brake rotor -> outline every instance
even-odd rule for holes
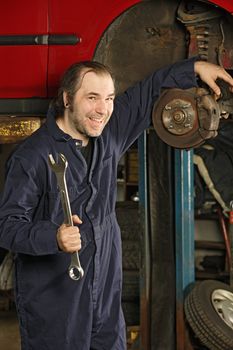
[[[220,114],[219,106],[212,95],[205,89],[201,88],[192,88],[187,90],[177,89],[169,89],[164,91],[157,102],[155,103],[152,114],[153,125],[157,134],[164,142],[173,147],[187,149],[199,146],[205,142],[205,140],[216,136],[219,124]]]

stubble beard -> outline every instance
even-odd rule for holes
[[[88,120],[89,116],[87,114],[85,117],[81,118],[80,117],[76,112],[75,116],[74,113],[71,112],[72,116],[70,116],[70,120],[72,121],[73,126],[77,132],[84,136],[88,138],[93,137],[97,137],[101,135],[106,124],[106,121],[103,122],[103,127],[99,130],[101,131],[89,130],[90,129],[86,126],[85,125],[85,120]],[[106,119],[107,118],[103,119],[106,120]],[[108,119],[107,120],[108,122]]]

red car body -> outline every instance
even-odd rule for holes
[[[1,2],[0,7],[1,18],[0,23],[0,99],[49,98],[53,96],[58,84],[61,73],[73,62],[78,61],[92,59],[94,53],[100,39],[109,26],[115,19],[132,6],[140,2],[139,0],[120,0],[116,1],[104,0],[83,1],[79,0],[32,0],[13,1],[9,2]],[[208,2],[218,5],[233,15],[233,2],[229,0],[213,0]]]
[[[2,38],[2,45],[0,45],[0,75],[1,79],[0,90],[0,98],[9,98],[48,97],[52,95],[58,83],[61,72],[72,63],[76,61],[91,59],[95,50],[97,44],[103,33],[112,21],[129,7],[140,1],[136,0],[121,0],[115,1],[101,0],[83,1],[71,0],[67,1],[61,0],[24,0],[20,1],[15,0],[13,6],[12,2],[2,2],[0,6],[1,19],[0,24],[0,43]],[[56,35],[65,40],[71,36],[76,37],[76,41],[73,45],[68,43],[48,44],[49,39],[52,35]],[[40,40],[38,45],[36,38]],[[4,40],[8,44],[4,45]]]

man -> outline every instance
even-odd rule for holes
[[[6,182],[0,209],[0,246],[16,253],[15,266],[16,301],[21,333],[22,350],[126,350],[125,324],[121,308],[121,288],[122,280],[120,231],[116,220],[115,211],[117,164],[123,154],[141,133],[151,122],[151,112],[154,102],[159,96],[161,88],[189,88],[196,85],[196,74],[213,89],[217,96],[221,92],[215,82],[217,78],[224,79],[233,90],[233,80],[224,69],[209,63],[189,59],[159,70],[115,99],[114,83],[110,71],[104,66],[95,62],[85,62],[72,65],[64,75],[57,97],[49,110],[46,122],[41,128],[19,146],[8,162]],[[72,209],[74,226],[69,227],[63,224],[63,216],[56,178],[48,164],[48,155],[52,154],[56,161],[60,152],[68,159],[67,184]],[[77,281],[72,280],[66,272],[70,262],[70,253],[79,251],[81,264],[84,270],[84,277]]]

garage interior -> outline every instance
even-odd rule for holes
[[[198,309],[204,307],[199,299],[203,296],[203,304],[208,304],[204,291],[221,290],[225,285],[228,304],[232,309],[233,301],[232,243],[233,181],[233,139],[232,125],[233,97],[222,84],[223,95],[218,103],[225,115],[218,120],[217,131],[210,129],[208,135],[200,135],[198,129],[193,129],[192,142],[187,135],[185,146],[160,124],[156,127],[152,126],[142,134],[137,143],[133,144],[119,164],[117,214],[122,233],[123,265],[123,287],[122,304],[127,326],[128,350],[178,350],[233,349],[233,331],[232,312],[227,314],[229,320],[224,320],[220,317],[225,311],[216,307],[217,324],[206,324],[199,314]],[[221,65],[232,75],[233,63],[233,16],[225,10],[207,1],[153,0],[155,1],[142,1],[131,7],[115,19],[103,34],[94,52],[93,59],[108,65],[112,70],[116,78],[118,94],[156,69],[192,56]],[[25,115],[21,112],[12,119],[7,111],[6,104],[0,104],[0,194],[4,184],[4,164],[16,145],[40,126],[44,119],[47,106],[43,104],[41,112],[34,115],[26,111]],[[20,343],[17,319],[14,304],[14,294],[11,288],[0,291],[0,348],[4,350],[20,350]],[[7,251],[0,250],[0,263],[3,264]],[[203,332],[194,325],[200,321]],[[185,299],[187,308],[184,313]],[[210,312],[206,306],[206,315]]]

